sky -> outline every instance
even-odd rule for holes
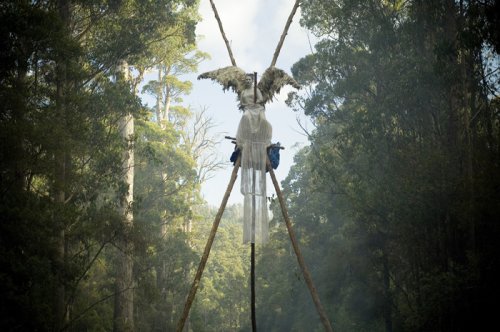
[[[270,64],[277,45],[295,1],[291,0],[214,0],[219,15],[221,19],[226,36],[230,43],[237,66],[248,72],[257,72],[259,77]],[[211,58],[201,63],[196,74],[189,78],[193,80],[193,87],[190,95],[183,97],[184,101],[194,112],[206,108],[206,115],[211,117],[216,126],[213,133],[223,138],[226,134],[234,137],[242,114],[238,109],[236,95],[230,91],[224,92],[219,84],[210,80],[195,80],[198,74],[231,65],[231,61],[210,4],[210,0],[201,0],[199,13],[203,20],[197,25],[198,46],[200,50],[209,54]],[[286,96],[293,88],[285,87],[272,103],[266,104],[266,116],[273,128],[273,142],[279,142],[286,148],[280,152],[280,166],[274,171],[279,183],[284,179],[293,163],[293,155],[302,147],[308,145],[307,138],[297,120],[309,131],[313,128],[305,115],[293,111],[285,105]],[[295,62],[311,52],[313,37],[299,24],[300,8],[295,15],[275,66],[291,74],[290,69]],[[234,147],[229,140],[224,140],[218,147],[217,153],[227,162],[222,169],[216,172],[202,187],[202,195],[209,205],[219,207],[227,188],[233,167],[229,160]],[[243,197],[239,190],[239,177],[229,197],[229,204],[243,203]],[[276,192],[268,175],[267,190],[269,197]]]

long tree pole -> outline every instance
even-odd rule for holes
[[[256,330],[256,320],[255,297],[256,299],[255,292],[255,195],[252,195],[252,231],[251,252],[251,313],[252,331],[255,332]],[[254,188],[255,190],[255,170],[253,170],[253,174]]]
[[[232,65],[235,66],[236,66],[236,62],[234,58],[233,54],[231,50],[229,42],[224,32],[221,20],[219,16],[213,0],[210,0],[211,5],[216,19],[218,23],[219,28],[224,41],[230,57]]]
[[[251,232],[252,230],[251,239],[251,313],[252,331],[256,332],[256,325],[255,292],[255,222],[256,206],[255,208],[256,200],[255,196],[256,180],[256,171],[254,167],[252,174],[253,176],[252,183],[253,183],[252,206],[252,219]],[[254,94],[254,103],[258,102],[257,101],[257,72],[253,72]]]
[[[324,325],[325,331],[329,332],[333,332],[333,330],[325,311],[321,303],[315,287],[310,273],[306,266],[305,261],[302,255],[293,229],[291,223],[286,207],[284,199],[275,175],[268,158],[267,165],[268,169],[280,203],[282,212],[292,245],[296,255],[297,259],[302,271],[303,275],[312,297],[314,303],[321,320],[322,324]]]
[[[189,314],[190,309],[195,297],[201,278],[203,272],[208,259],[213,242],[221,219],[233,187],[237,177],[237,173],[240,166],[241,158],[239,157],[236,162],[233,169],[230,181],[224,196],[220,207],[213,223],[211,231],[200,262],[198,268],[195,278],[192,284],[190,292],[186,301],[182,315],[178,323],[176,331],[181,332],[183,328]]]
[[[284,29],[281,36],[278,44],[275,50],[271,64],[271,67],[275,66],[278,57],[288,31],[294,16],[300,4],[300,0],[296,0],[296,1],[288,18]]]

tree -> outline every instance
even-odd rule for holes
[[[123,221],[122,233],[117,242],[119,251],[117,262],[116,288],[113,331],[134,331],[133,310],[134,303],[133,294],[134,282],[132,273],[133,271],[133,245],[130,237],[130,233],[133,226],[134,175],[135,175],[133,140],[134,140],[134,120],[131,113],[124,115],[119,122],[120,134],[126,146],[123,153],[123,176],[124,192],[120,204]],[[127,62],[123,61],[120,65],[118,79],[122,79],[126,85],[128,82],[129,70]]]
[[[241,226],[243,216],[241,204],[227,207],[222,220],[201,282],[200,288],[192,308],[191,317],[191,325],[194,330],[218,329],[229,330],[238,330],[250,328],[249,273],[249,254],[248,247],[243,245],[243,235]],[[215,209],[204,206],[198,211],[202,216],[201,220],[195,225],[199,226],[194,229],[195,235],[193,242],[194,247],[201,252],[206,244],[206,238],[216,213]]]
[[[115,293],[102,281],[94,286],[87,281],[110,271],[97,264],[109,265],[112,250],[107,251],[109,244],[118,245],[117,234],[124,234],[119,215],[120,197],[128,190],[118,175],[122,173],[121,153],[126,150],[118,130],[118,119],[128,114],[138,117],[142,109],[138,99],[134,94],[139,75],[126,84],[112,78],[119,60],[138,66],[151,55],[149,46],[162,37],[162,33],[177,22],[179,8],[190,8],[197,3],[179,1],[166,3],[87,1],[41,1],[28,2],[8,1],[0,5],[2,44],[0,78],[2,101],[1,115],[2,141],[1,167],[2,197],[1,212],[6,221],[2,226],[1,247],[4,254],[2,300],[2,327],[7,330],[15,326],[29,330],[60,330],[84,324],[86,315],[90,315]],[[191,28],[186,30],[186,36],[193,33],[195,19],[189,19]],[[82,287],[88,287],[89,293],[82,292]]]
[[[485,5],[478,2],[460,2],[446,1],[430,4],[417,1],[406,2],[310,1],[303,4],[303,22],[323,39],[316,45],[316,53],[299,61],[291,70],[300,84],[309,85],[308,95],[292,97],[296,107],[302,107],[317,125],[308,158],[316,181],[313,186],[317,192],[333,192],[341,199],[338,208],[345,215],[347,228],[341,230],[354,257],[367,257],[362,263],[376,291],[373,298],[379,304],[370,309],[374,319],[371,329],[398,330],[466,330],[474,327],[474,322],[484,322],[489,305],[483,305],[481,311],[469,303],[490,303],[493,297],[484,293],[483,271],[496,275],[497,269],[477,262],[497,257],[491,249],[477,245],[498,233],[490,227],[490,216],[496,214],[498,195],[490,195],[486,204],[479,204],[479,197],[491,192],[491,187],[480,178],[493,176],[496,144],[486,132],[499,119],[490,111],[496,101],[482,91],[496,91],[497,87],[484,79],[492,71],[486,68],[492,63],[481,55],[490,50],[482,23]],[[362,285],[352,278],[341,290],[357,291]],[[350,311],[346,318],[354,322],[356,312]],[[496,289],[492,282],[487,289]],[[341,310],[334,314],[341,318]]]

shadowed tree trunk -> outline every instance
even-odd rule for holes
[[[54,262],[57,267],[56,280],[56,285],[54,297],[54,315],[55,331],[60,331],[63,327],[67,319],[66,296],[66,292],[64,278],[64,273],[66,257],[65,221],[61,211],[66,199],[66,169],[67,149],[65,137],[59,137],[57,141],[57,146],[54,156],[55,161],[54,168],[54,201],[56,204],[56,210],[53,217],[55,229],[55,240],[56,248]],[[56,107],[57,117],[60,122],[59,126],[64,126],[66,117],[66,110],[65,93],[68,85],[67,70],[67,59],[60,55],[56,66]],[[65,29],[68,29],[70,17],[69,0],[58,0],[58,10],[61,21]]]
[[[127,187],[127,191],[123,198],[121,203],[123,220],[123,231],[118,241],[118,254],[115,287],[115,291],[114,324],[113,329],[115,332],[134,331],[133,312],[133,264],[132,255],[133,245],[129,235],[133,225],[133,213],[132,209],[133,195],[134,167],[134,154],[132,141],[134,133],[134,120],[132,114],[127,114],[121,119],[120,124],[121,136],[127,143],[127,148],[124,153],[123,164],[123,170],[124,182]],[[128,62],[122,61],[120,70],[123,79],[128,81]]]

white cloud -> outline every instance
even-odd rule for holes
[[[272,1],[256,0],[217,0],[215,4],[223,25],[225,33],[238,66],[248,71],[255,71],[262,72],[269,66],[291,10],[294,4],[294,0],[276,0]],[[211,65],[215,65],[216,68],[231,64],[229,56],[209,1],[202,1],[200,5],[200,13],[204,20],[198,24],[197,32],[205,37],[200,42],[198,47],[212,55]],[[309,50],[306,31],[299,26],[300,12],[300,7],[294,18],[277,62],[277,66],[286,70],[299,58],[304,55],[304,50]]]
[[[249,52],[248,51],[256,42],[257,37],[254,32],[256,29],[255,17],[261,1],[246,1],[221,0],[214,1],[219,15],[221,19],[224,31],[236,60],[237,64],[242,67],[252,61],[248,59]],[[230,59],[209,1],[202,1],[200,5],[200,13],[204,19],[198,26],[198,32],[206,37],[199,45],[200,49],[212,54],[212,63],[219,67],[231,65]]]

